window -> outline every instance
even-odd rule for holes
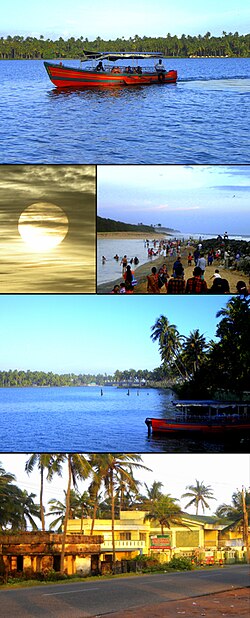
[[[146,542],[146,533],[139,533],[139,540],[142,541]]]
[[[131,540],[131,533],[129,532],[122,532],[124,533],[120,533],[120,540],[124,541],[129,540]]]

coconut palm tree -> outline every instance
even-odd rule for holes
[[[128,467],[129,477],[125,479],[122,475],[117,479],[116,486],[116,500],[118,504],[119,510],[119,518],[121,515],[121,511],[130,509],[135,503],[139,497],[139,489],[140,481],[136,480],[133,475],[133,469]]]
[[[86,479],[89,475],[91,471],[91,467],[85,455],[77,453],[75,454],[59,454],[57,457],[58,473],[61,474],[61,467],[63,463],[67,463],[68,473],[68,481],[66,495],[66,504],[64,524],[62,538],[62,544],[60,566],[60,572],[63,573],[64,571],[64,563],[65,549],[67,530],[67,526],[69,517],[70,509],[70,497],[71,485],[73,482],[73,487],[77,489],[77,481]]]
[[[5,471],[5,470],[0,463],[0,529],[4,530],[9,526],[13,527],[17,527],[19,518],[18,514],[19,500],[20,497],[19,488],[12,483],[16,480],[14,475]]]
[[[26,490],[19,489],[18,503],[17,508],[17,529],[24,531],[26,531],[30,525],[33,530],[38,530],[38,526],[35,521],[33,517],[40,519],[40,506],[33,501],[36,496],[33,492],[29,494]]]
[[[241,394],[244,390],[248,390],[249,380],[250,352],[249,344],[250,334],[250,299],[246,298],[242,299],[238,296],[232,298],[227,302],[226,307],[221,309],[217,314],[217,317],[223,317],[217,328],[216,335],[221,339],[214,347],[211,356],[213,364],[217,366],[217,372],[220,377],[220,382],[222,387],[237,391]]]
[[[216,510],[216,516],[220,518],[221,521],[230,522],[229,526],[230,525],[235,526],[242,525],[243,519],[243,508],[242,491],[236,490],[232,495],[232,504],[220,504]],[[245,498],[246,508],[250,518],[250,491],[245,491]]]
[[[146,483],[144,483],[147,493],[146,495],[142,495],[139,497],[140,501],[140,508],[147,510],[153,503],[161,498],[163,494],[162,495],[161,488],[163,487],[163,483],[155,480],[150,488]]]
[[[112,555],[113,569],[115,572],[115,562],[116,558],[115,549],[115,536],[114,532],[115,522],[115,485],[116,481],[121,480],[128,483],[131,489],[134,483],[134,488],[137,489],[136,483],[131,475],[131,471],[138,468],[147,470],[149,469],[139,463],[141,460],[141,456],[136,454],[108,454],[106,462],[107,463],[106,472],[104,479],[104,483],[107,493],[110,498],[111,502],[112,535]]]
[[[208,504],[207,500],[215,499],[213,495],[213,491],[211,486],[205,486],[203,482],[196,481],[196,485],[190,485],[185,487],[190,491],[183,493],[181,498],[192,498],[185,507],[186,508],[194,505],[196,508],[196,515],[198,515],[199,506],[201,503],[202,510],[204,514],[205,508],[209,508],[209,504]]]
[[[50,499],[49,502],[50,506],[48,516],[56,516],[56,519],[50,522],[49,529],[52,530],[58,525],[58,531],[61,531],[64,523],[66,511],[66,492],[64,489],[64,502],[59,500],[54,499]],[[81,496],[71,488],[70,494],[69,519],[75,519],[82,516],[82,502],[80,502]],[[81,508],[79,507],[81,503]],[[88,492],[84,492],[85,494]]]
[[[199,369],[202,363],[207,357],[206,353],[208,348],[204,335],[201,335],[198,329],[193,330],[188,337],[186,337],[183,346],[182,358],[185,365],[191,369],[191,374],[195,375]]]
[[[115,524],[115,495],[117,484],[122,482],[128,485],[130,489],[137,491],[137,482],[133,477],[132,473],[133,469],[142,469],[149,470],[141,464],[141,456],[136,454],[113,454],[105,453],[103,454],[94,454],[89,460],[95,475],[94,478],[94,489],[92,484],[93,495],[97,496],[97,493],[100,489],[102,483],[103,483],[108,497],[110,498],[111,504],[112,536],[112,554],[113,570],[115,570],[115,561],[116,557],[115,552],[115,536],[114,532]]]
[[[157,341],[159,342],[159,348],[161,356],[161,359],[164,364],[173,362],[180,376],[185,379],[189,378],[188,374],[184,365],[180,357],[180,353],[183,337],[179,333],[175,325],[171,325],[168,319],[162,314],[156,321],[154,325],[151,328],[152,332],[151,337],[154,342]]]
[[[145,516],[144,521],[151,521],[155,524],[160,524],[161,529],[161,533],[164,534],[164,527],[170,529],[172,525],[184,525],[182,519],[182,512],[180,506],[176,503],[176,499],[171,497],[168,493],[167,495],[162,495],[159,499],[154,501],[151,505],[148,512]]]
[[[45,521],[43,501],[44,479],[44,474],[47,469],[47,475],[46,479],[51,482],[53,474],[59,471],[58,467],[58,463],[57,456],[50,453],[33,453],[27,461],[25,465],[25,470],[29,475],[33,470],[36,465],[40,471],[40,513],[42,525],[42,530],[45,531]]]
[[[245,490],[243,486],[241,491],[238,490],[232,494],[232,504],[230,505],[224,504],[220,505],[216,511],[216,514],[220,522],[226,519],[228,523],[225,527],[223,531],[232,530],[242,530],[243,536],[243,542],[246,547],[247,559],[248,564],[250,560],[249,551],[249,529],[250,507],[250,491]]]

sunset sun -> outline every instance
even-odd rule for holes
[[[27,207],[20,216],[18,223],[18,230],[24,242],[35,252],[47,252],[54,248],[62,242],[68,231],[68,218],[62,209],[54,204],[45,202],[37,202]]]

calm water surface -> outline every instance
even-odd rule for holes
[[[92,89],[69,91],[58,91],[49,80],[42,61],[0,61],[1,103],[0,129],[1,133],[1,154],[0,163],[23,163],[72,164],[91,163],[95,164],[116,163],[179,163],[228,164],[249,162],[249,133],[250,59],[174,59],[164,61],[167,69],[177,69],[179,78],[177,85],[156,85],[117,89]],[[78,66],[78,61],[68,60],[67,65]]]
[[[103,387],[103,397],[99,387],[65,388],[0,388],[0,452],[103,452],[226,452],[223,444],[205,441],[195,442],[189,439],[175,440],[148,437],[144,421],[147,416],[167,417],[174,415],[173,394],[171,390],[130,389],[129,397],[126,389],[118,389],[114,387]]]

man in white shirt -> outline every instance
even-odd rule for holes
[[[157,72],[164,72],[166,71],[164,65],[162,63],[162,59],[160,58],[158,63],[155,66],[156,73]]]

